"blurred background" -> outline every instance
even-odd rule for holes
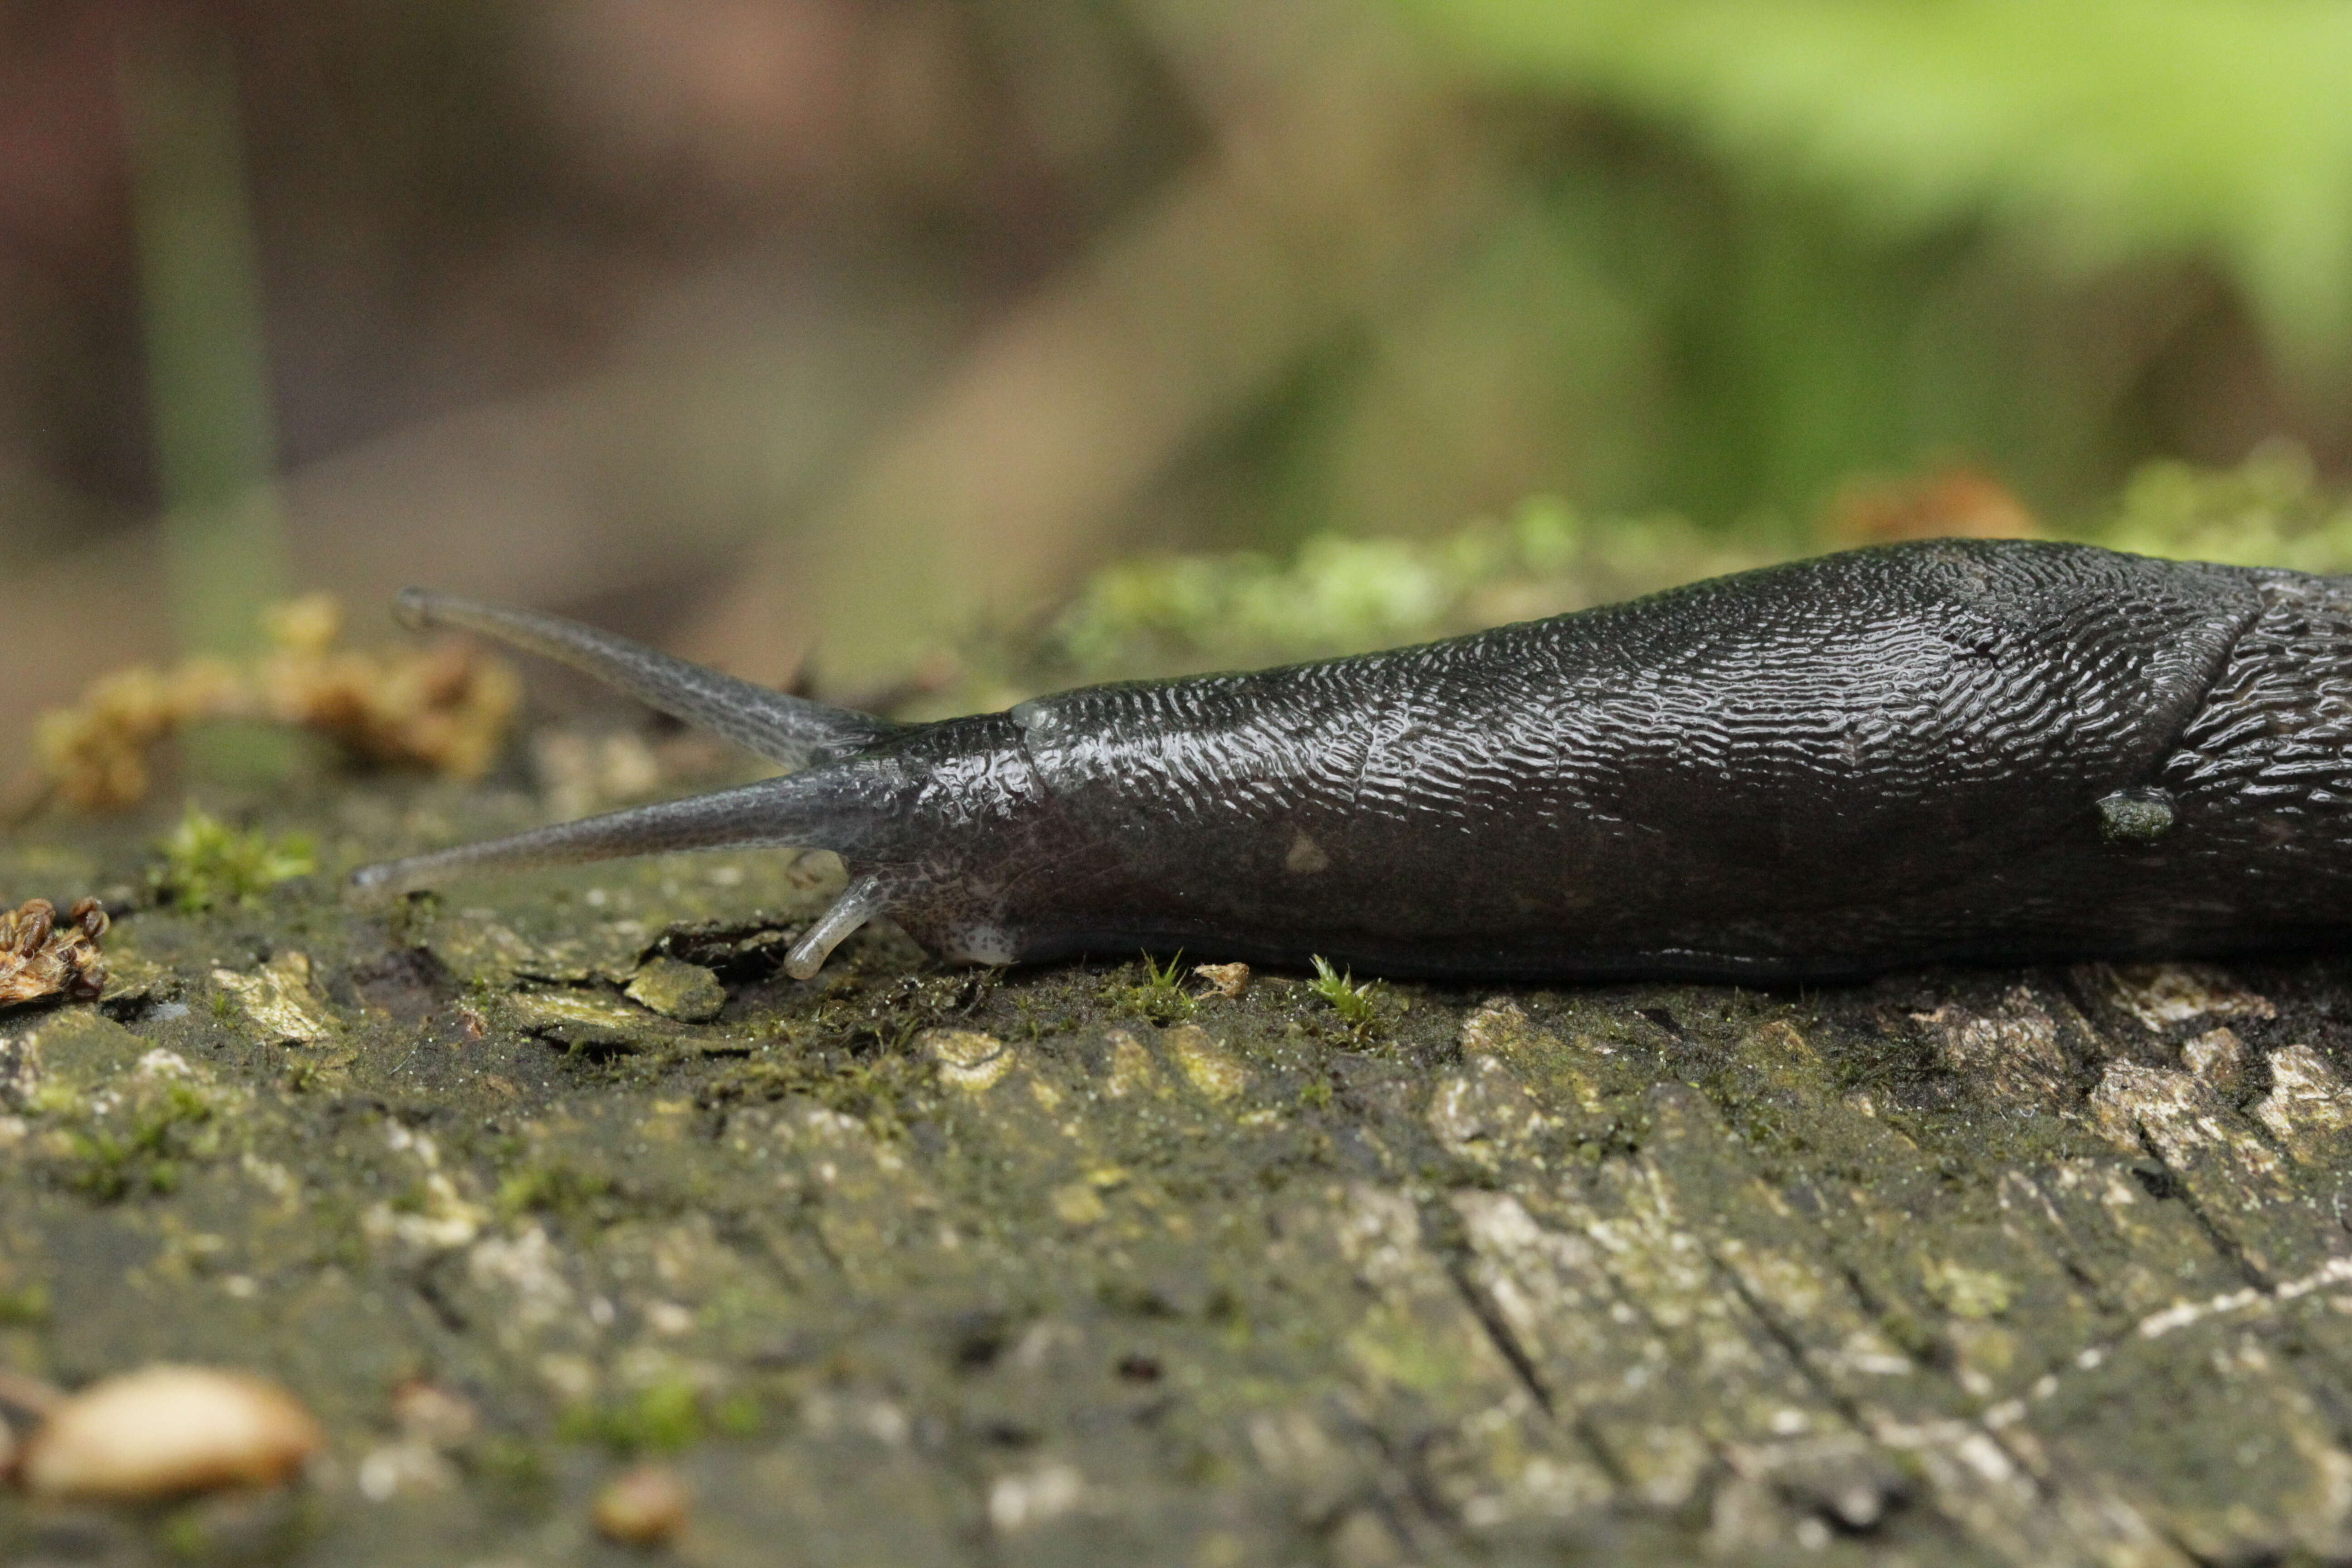
[[[947,649],[1039,626],[1084,590],[1105,615],[1176,590],[1097,571],[1134,553],[1251,552],[1258,574],[1176,584],[1279,621],[1251,587],[1440,541],[1457,562],[1474,519],[1505,519],[1507,548],[1538,558],[1599,516],[1654,578],[1902,531],[2085,531],[2149,459],[2233,466],[2298,494],[2352,465],[2352,12],[2345,0],[0,0],[0,758],[23,755],[34,714],[125,663],[246,647],[263,605],[302,588],[341,595],[366,637],[406,582],[577,614],[749,675],[845,695],[884,689]]]

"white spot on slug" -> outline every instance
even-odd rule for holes
[[[1003,927],[982,923],[964,927],[949,933],[941,944],[952,960],[984,965],[1004,965],[1016,962],[1019,949],[1012,933]]]
[[[1328,869],[1330,864],[1329,856],[1304,831],[1296,833],[1285,858],[1284,865],[1286,871],[1301,875],[1313,875]]]

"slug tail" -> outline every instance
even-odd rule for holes
[[[362,895],[393,897],[462,877],[583,863],[628,856],[705,849],[782,847],[841,849],[853,847],[874,814],[856,777],[824,768],[728,790],[612,813],[365,868],[352,875],[352,887]]]
[[[474,632],[577,668],[663,711],[713,731],[751,752],[793,769],[854,754],[899,728],[870,715],[793,697],[667,655],[648,647],[572,621],[524,609],[488,605],[412,587],[395,600],[394,616],[411,630],[443,625]]]

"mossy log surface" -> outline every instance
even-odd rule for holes
[[[1350,1024],[1300,975],[1258,973],[1239,997],[1152,984],[1140,961],[996,973],[936,969],[887,929],[861,935],[810,985],[777,973],[783,943],[830,892],[825,867],[782,854],[682,858],[462,887],[383,912],[341,903],[332,873],[384,851],[512,826],[542,808],[515,793],[381,784],[278,801],[263,820],[318,834],[325,872],[210,915],[121,909],[102,1002],[0,1014],[0,1367],[68,1385],[161,1359],[248,1368],[283,1381],[325,1424],[330,1450],[300,1489],[107,1510],[0,1495],[0,1562],[509,1564],[643,1561],[592,1533],[589,1498],[635,1455],[667,1456],[695,1498],[676,1560],[717,1564],[1829,1562],[2159,1565],[2352,1559],[2352,964],[2332,961],[1903,974],[1849,989],[1378,987],[1369,1019]],[[0,842],[0,895],[58,899],[141,885],[152,824],[37,827]]]

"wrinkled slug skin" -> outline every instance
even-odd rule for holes
[[[1465,976],[1825,978],[1931,961],[2034,962],[2089,955],[2189,954],[2330,942],[2352,929],[2352,588],[2336,581],[2043,543],[1946,542],[1853,552],[1701,584],[1630,603],[1413,648],[1262,672],[1082,689],[907,732],[870,758],[891,765],[898,807],[865,858],[919,888],[891,911],[910,934],[950,955],[993,962],[1142,948],[1296,963],[1315,952],[1382,973]],[[2103,800],[2146,803],[2158,830],[2118,836]]]

